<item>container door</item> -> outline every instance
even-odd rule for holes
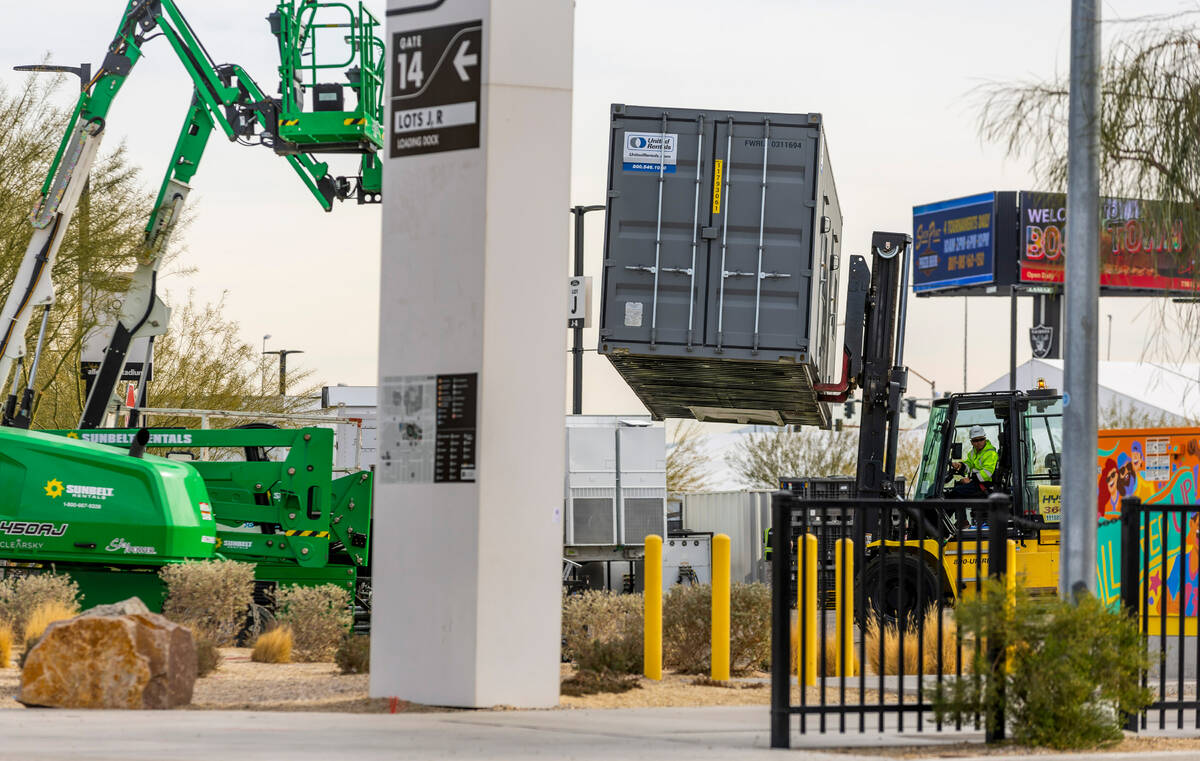
[[[706,277],[705,243],[701,229],[711,223],[712,123],[692,113],[692,118],[614,114],[611,131],[609,212],[606,246],[602,325],[605,337],[616,342],[686,345],[703,342],[703,318]]]
[[[718,121],[715,126],[716,158],[723,160],[725,180],[721,212],[712,219],[716,236],[710,250],[707,342],[720,349],[749,349],[752,354],[785,351],[790,355],[807,350],[811,333],[810,295],[812,291],[815,176],[819,129],[816,125],[771,122],[769,117],[756,121]]]

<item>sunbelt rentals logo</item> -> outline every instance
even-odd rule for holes
[[[110,497],[114,496],[114,489],[110,487],[105,487],[85,485],[65,484],[58,479],[52,477],[43,488],[47,497],[57,499],[65,493],[71,497],[79,499],[105,500]]]

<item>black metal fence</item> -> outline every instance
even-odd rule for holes
[[[1148,728],[1151,717],[1157,718],[1157,728],[1167,728],[1171,713],[1177,729],[1184,729],[1186,718],[1192,718],[1195,729],[1200,729],[1200,703],[1197,694],[1197,671],[1200,663],[1200,505],[1142,504],[1136,497],[1122,501],[1120,575],[1122,609],[1136,618],[1150,654],[1150,668],[1142,672],[1142,686],[1154,689],[1157,699],[1147,710],[1130,717],[1126,728],[1132,731]]]
[[[1018,528],[1011,518],[1009,496],[996,494],[987,499],[918,501],[806,498],[780,491],[772,497],[772,642],[771,747],[789,747],[793,714],[799,716],[799,732],[825,731],[867,731],[868,723],[883,732],[890,716],[895,716],[894,730],[947,729],[934,710],[934,699],[940,686],[949,689],[955,680],[985,678],[969,666],[979,660],[980,640],[965,641],[961,632],[948,626],[950,606],[964,590],[981,591],[984,572],[996,577],[1005,575],[1010,538],[1020,538],[1029,527]],[[836,555],[834,586],[841,591],[833,611],[816,603],[818,566],[813,551],[824,561]],[[990,739],[1003,738],[1005,718],[1001,715],[965,719],[976,728],[984,725]],[[986,661],[992,669],[1002,667],[1003,642],[990,636]],[[820,532],[838,524],[838,536],[828,535],[822,545]],[[799,677],[798,701],[793,703],[792,675]],[[965,721],[960,715],[949,726],[962,730]],[[842,542],[840,552],[828,548],[833,541]],[[797,607],[793,631],[792,605]]]

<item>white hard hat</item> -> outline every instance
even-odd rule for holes
[[[975,425],[970,428],[969,433],[969,438],[972,440],[985,437],[985,431],[982,426]]]

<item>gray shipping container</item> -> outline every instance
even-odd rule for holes
[[[754,113],[613,105],[611,119],[608,192],[599,352],[606,355],[656,419],[671,417],[730,422],[797,423],[830,427],[829,407],[817,401],[814,384],[840,379],[843,352],[836,344],[838,272],[842,218],[819,114]]]

